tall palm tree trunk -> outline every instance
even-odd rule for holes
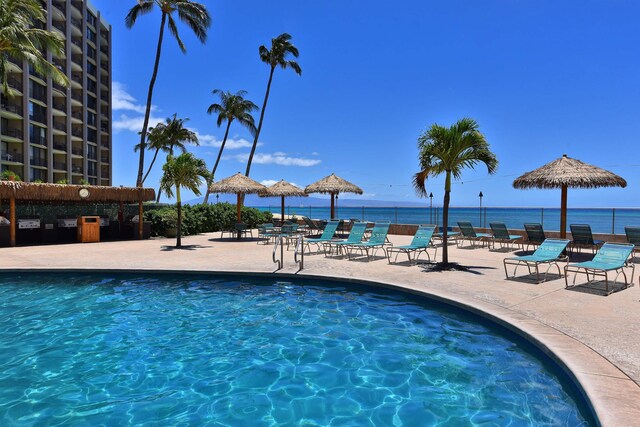
[[[162,15],[156,55],[152,77],[149,85],[147,101],[143,126],[141,133],[140,148],[139,166],[136,185],[140,188],[143,184],[144,155],[146,147],[146,143],[145,143],[148,125],[149,123],[153,92],[154,87],[158,71],[161,53],[164,30],[164,26],[166,21],[166,13],[163,12]]]
[[[142,178],[142,183],[144,184],[156,160],[160,149],[158,147],[155,152],[151,163],[148,169],[148,170],[144,176],[143,180]]]
[[[249,157],[245,174],[248,178],[251,168],[252,162],[257,145],[260,133],[267,104],[270,91],[270,88],[275,70],[275,66],[272,66],[270,72],[267,88],[261,112],[258,126],[256,132],[251,152]]]
[[[232,118],[228,123],[223,140],[216,161],[212,170],[211,177],[211,182],[214,178],[218,166],[227,140],[230,127],[233,120]],[[207,190],[204,199],[203,203],[207,205],[210,192],[209,185],[207,185]]]
[[[177,209],[178,216],[177,227],[177,238],[176,247],[179,248],[181,247],[181,237],[182,209],[181,205],[180,186],[176,186]]]
[[[448,264],[448,220],[451,186],[451,171],[446,171],[445,191],[443,205],[443,231],[442,229],[443,237],[443,265],[446,267]]]

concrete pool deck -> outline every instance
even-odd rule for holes
[[[555,279],[538,285],[522,280],[506,280],[501,260],[515,252],[491,252],[487,248],[463,249],[449,246],[450,260],[468,267],[468,271],[437,272],[406,264],[406,257],[400,256],[398,265],[390,265],[380,256],[371,261],[339,259],[320,255],[305,255],[305,269],[299,273],[291,251],[285,251],[284,266],[277,274],[307,275],[376,282],[421,293],[485,314],[501,323],[514,326],[569,368],[587,394],[602,425],[607,426],[640,426],[640,294],[636,277],[634,286],[606,296],[582,287],[566,290],[563,279]],[[9,248],[0,248],[0,271],[29,271],[67,269],[88,270],[157,270],[211,272],[249,272],[271,274],[277,269],[272,260],[272,245],[257,245],[255,240],[238,241],[219,238],[219,232],[183,238],[184,249],[174,249],[175,239],[167,239]],[[393,236],[389,238],[396,245],[409,243],[410,236]],[[519,274],[527,273],[521,267]]]

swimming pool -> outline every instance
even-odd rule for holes
[[[0,416],[4,425],[83,425],[101,423],[112,425],[381,425],[567,425],[596,425],[579,394],[556,366],[521,339],[473,315],[413,295],[362,286],[298,279],[296,283],[238,276],[154,275],[0,274]]]

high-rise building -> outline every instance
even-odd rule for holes
[[[46,11],[46,22],[35,23],[37,27],[53,31],[62,36],[65,41],[64,53],[58,56],[46,51],[46,58],[68,77],[70,84],[66,87],[53,83],[50,77],[39,74],[26,62],[11,60],[8,69],[8,81],[12,94],[1,93],[0,102],[0,166],[2,170],[10,170],[16,173],[25,181],[38,181],[54,183],[64,181],[75,184],[87,182],[94,185],[112,185],[111,40],[111,26],[102,19],[99,12],[86,0],[41,0],[42,6]]]

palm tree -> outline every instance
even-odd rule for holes
[[[33,27],[33,22],[45,20],[46,16],[39,0],[0,0],[0,83],[5,93],[9,94],[7,63],[10,57],[19,61],[25,60],[34,67],[37,72],[50,76],[55,82],[66,86],[69,83],[67,77],[44,57],[42,52],[50,51],[57,56],[64,54],[64,40],[56,33]]]
[[[138,17],[151,12],[156,5],[161,9],[161,20],[155,60],[152,76],[149,84],[145,115],[141,132],[139,164],[137,179],[137,186],[142,186],[143,178],[145,143],[149,121],[151,108],[154,85],[157,77],[165,26],[166,22],[170,32],[175,38],[181,51],[185,53],[186,49],[179,35],[177,26],[173,16],[174,11],[180,20],[190,28],[201,43],[206,43],[207,31],[211,23],[210,15],[204,5],[190,0],[137,0],[137,4],[131,8],[125,18],[125,24],[129,29],[134,25]]]
[[[175,148],[179,149],[182,153],[186,152],[185,143],[192,143],[199,146],[197,135],[183,125],[190,119],[178,119],[176,113],[173,116],[166,119],[165,123],[159,123],[154,127],[150,128],[148,132],[148,139],[147,148],[155,150],[153,159],[142,181],[143,185],[148,176],[157,158],[158,153],[161,151],[168,153],[168,155],[173,156]],[[159,188],[157,196],[157,202],[159,202],[161,191]],[[136,144],[135,150],[140,149],[140,145]]]
[[[218,89],[216,89],[211,92],[219,95],[221,100],[220,104],[216,103],[210,105],[207,111],[208,114],[218,113],[217,122],[219,128],[226,119],[227,125],[224,137],[215,163],[211,173],[211,180],[215,179],[215,174],[228,137],[229,130],[232,122],[236,120],[243,126],[248,129],[255,136],[256,129],[253,116],[250,114],[259,108],[251,101],[243,98],[248,93],[243,90],[238,91],[235,95],[228,91],[224,92]],[[208,187],[204,199],[204,204],[208,203],[210,192]]]
[[[169,197],[173,197],[173,188],[175,187],[177,206],[178,219],[177,224],[177,238],[176,247],[181,248],[181,226],[182,218],[181,195],[181,187],[191,191],[198,197],[201,193],[199,187],[209,179],[209,173],[204,161],[195,157],[190,153],[184,153],[177,157],[170,155],[167,161],[163,167],[163,174],[160,187]]]
[[[463,118],[449,128],[434,124],[418,138],[419,158],[421,171],[413,176],[413,186],[421,197],[427,197],[426,181],[429,176],[435,176],[445,173],[445,189],[443,207],[443,222],[442,226],[443,240],[443,266],[448,266],[448,249],[447,242],[448,212],[450,200],[451,184],[451,178],[460,179],[463,168],[474,168],[477,163],[485,163],[489,174],[494,174],[499,164],[495,154],[491,152],[483,134],[478,131],[479,126],[475,120],[468,118]]]
[[[252,162],[257,145],[262,126],[274,72],[278,65],[283,69],[292,68],[296,74],[301,75],[301,68],[297,62],[287,59],[290,55],[296,58],[299,56],[299,51],[290,41],[292,37],[288,33],[283,33],[272,40],[271,51],[262,44],[259,49],[260,59],[271,67],[265,96],[261,112],[258,126],[256,131],[245,174],[245,176],[249,176]]]

